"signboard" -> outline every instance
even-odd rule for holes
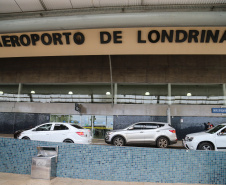
[[[128,54],[132,55],[137,54],[226,54],[226,27],[149,27],[143,28],[120,28],[98,29],[72,30],[38,32],[3,34],[0,35],[0,57],[20,57],[43,56],[87,55],[113,55]]]
[[[226,113],[226,108],[212,108],[212,113],[222,113],[220,114]]]

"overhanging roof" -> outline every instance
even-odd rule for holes
[[[139,27],[147,27],[194,26],[226,26],[226,0],[145,0],[63,0],[0,0],[0,33],[28,32],[35,31],[69,30],[74,29],[108,28]]]

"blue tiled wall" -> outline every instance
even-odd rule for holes
[[[226,184],[226,152],[204,151],[191,151],[171,149],[144,148],[140,147],[120,147],[108,146],[88,145],[42,142],[35,141],[19,140],[4,138],[0,138],[0,171],[3,172],[25,174],[30,174],[31,166],[31,158],[37,154],[36,147],[39,146],[59,146],[59,155],[57,167],[57,176],[82,179],[92,179],[110,181],[125,181],[148,182],[175,183],[190,183],[213,184]]]

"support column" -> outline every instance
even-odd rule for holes
[[[117,83],[113,84],[115,85],[114,88],[114,104],[117,104]]]
[[[110,72],[111,86],[111,90],[112,104],[112,108],[114,104],[114,101],[113,103],[114,100],[114,96],[113,92],[114,94],[113,89],[113,83],[112,70],[111,57],[109,54],[109,60]]]
[[[92,114],[91,119],[91,127],[92,137],[93,139],[93,137],[94,133],[93,135],[94,131],[93,133],[94,129],[94,116]]]
[[[167,121],[170,125],[171,123],[171,115],[170,106],[172,102],[171,101],[171,83],[168,83],[168,99],[167,97],[168,102],[167,115]]]
[[[167,120],[168,124],[171,124],[171,117],[170,104],[167,109]]]
[[[17,102],[21,101],[20,100],[20,96],[22,89],[22,83],[19,83],[18,90]]]
[[[224,101],[224,105],[226,105],[226,84],[223,84],[223,91]]]
[[[171,105],[172,101],[171,103],[171,83],[168,83],[168,96],[167,101],[168,99],[168,105]]]

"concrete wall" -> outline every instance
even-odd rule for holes
[[[129,56],[123,55],[111,56],[112,58],[113,82],[118,83],[226,83],[226,55],[167,55],[162,56],[150,55],[133,55]],[[39,57],[17,58],[0,58],[0,83],[110,83],[110,77],[109,60],[108,56],[69,56],[67,57]]]
[[[87,145],[62,143],[58,143],[31,141],[0,138],[0,172],[27,174],[31,174],[31,158],[37,154],[36,146],[59,146],[59,151],[57,167],[57,176],[62,177],[82,179],[91,179],[109,181],[145,182],[172,183],[211,184],[226,184],[226,169],[225,152],[205,151],[191,151],[171,149],[162,149],[135,147],[115,147],[109,146]]]
[[[50,115],[48,114],[27,113],[23,113],[5,112],[0,112],[0,133],[7,134],[12,134],[19,130],[25,130],[30,129],[36,126],[44,123],[48,123],[50,120]]]
[[[151,116],[166,116],[167,108],[170,107],[171,116],[193,116],[222,117],[226,116],[221,114],[215,113],[211,113],[211,108],[220,108],[222,105],[169,105],[171,106],[165,105],[139,104],[136,105],[132,104],[116,104],[112,106],[111,104],[96,104],[94,103],[90,104],[81,104],[82,108],[81,109],[81,114],[89,115],[139,115],[146,116],[144,115]],[[60,114],[75,114],[80,115],[75,109],[75,103],[36,103],[30,102],[32,103],[15,102],[17,103],[11,102],[0,102],[0,112],[7,112],[30,113],[37,113]]]

